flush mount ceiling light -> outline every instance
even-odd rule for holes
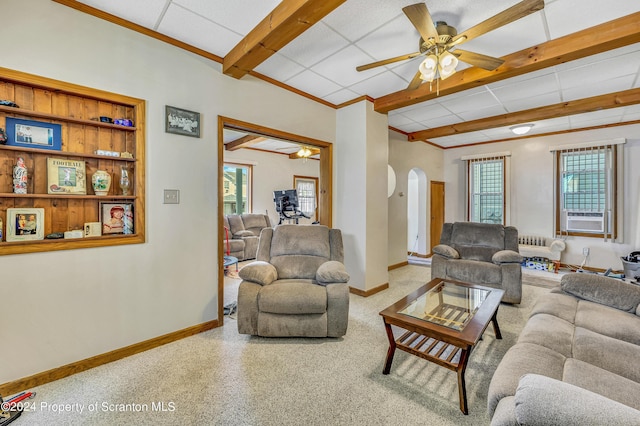
[[[527,133],[531,130],[534,125],[532,124],[521,124],[523,125],[518,125],[510,127],[510,129],[514,134],[519,135],[523,135]]]

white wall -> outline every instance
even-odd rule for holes
[[[273,191],[280,190],[293,189],[293,175],[300,176],[319,177],[319,161],[311,159],[305,161],[301,159],[289,159],[287,155],[271,153],[254,150],[240,150],[224,153],[224,161],[252,165],[253,174],[252,207],[252,213],[268,214],[273,226],[279,223],[279,215],[276,211],[273,199]],[[310,219],[300,218],[299,223],[311,223]]]
[[[237,80],[221,75],[221,65],[144,36],[47,0],[3,0],[0,4],[0,38],[4,40],[1,66],[147,100],[146,137],[146,218],[147,240],[145,244],[42,253],[0,256],[3,307],[0,311],[0,340],[12,343],[3,347],[0,356],[0,383],[17,379],[217,318],[217,240],[217,116],[221,115],[329,142],[335,140],[335,110],[250,77]],[[166,104],[200,112],[203,120],[202,137],[198,139],[164,133],[164,108]],[[164,188],[180,189],[182,202],[178,205],[162,205],[162,192]],[[197,223],[194,227],[176,226],[185,223]]]
[[[426,231],[425,239],[428,245],[430,239],[429,226],[430,198],[429,189],[431,181],[444,181],[443,162],[444,150],[422,142],[407,142],[406,136],[390,131],[389,136],[389,163],[395,170],[397,183],[395,192],[388,200],[389,209],[388,222],[389,247],[388,260],[388,265],[394,265],[407,261],[407,247],[412,247],[413,244],[409,242],[407,237],[408,221],[408,180],[409,172],[414,168],[422,170],[426,175],[427,180],[425,197],[427,204],[426,209],[427,215],[421,219],[424,224]],[[445,185],[445,192],[449,186]],[[445,206],[445,213],[449,207]]]
[[[590,255],[585,266],[603,269],[622,269],[621,257],[640,247],[640,227],[638,223],[640,176],[640,125],[633,125],[582,132],[476,146],[457,149],[448,149],[444,151],[444,160],[446,200],[446,221],[465,220],[464,203],[464,164],[459,158],[464,155],[511,151],[511,183],[510,192],[511,200],[509,212],[511,216],[510,224],[516,226],[521,234],[552,236],[553,230],[553,156],[549,151],[549,147],[570,144],[619,138],[626,138],[628,142],[624,145],[624,187],[620,195],[623,199],[625,213],[623,227],[622,243],[604,242],[602,238],[567,237],[567,248],[562,257],[562,263],[580,265],[583,259],[582,252],[583,247],[590,247]]]

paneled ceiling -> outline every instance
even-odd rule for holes
[[[543,9],[464,43],[464,49],[508,60],[509,67],[525,71],[511,72],[502,67],[492,72],[478,70],[460,62],[457,74],[438,85],[425,83],[415,91],[406,90],[423,58],[419,57],[359,72],[356,66],[418,51],[419,33],[401,10],[417,0],[348,0],[339,5],[273,54],[252,67],[251,74],[301,92],[311,98],[337,108],[364,96],[374,100],[375,109],[389,114],[389,127],[407,135],[409,140],[424,140],[444,148],[514,138],[509,126],[524,122],[535,124],[529,135],[536,135],[637,122],[640,118],[640,89],[640,64],[640,0],[545,0]],[[285,3],[299,4],[303,1],[243,0],[54,0],[93,14],[92,9],[73,6],[80,3],[123,19],[226,60],[230,52],[267,16]],[[520,0],[426,0],[426,4],[434,21],[445,21],[461,32],[516,4]],[[598,45],[601,39],[613,40],[603,47]],[[552,52],[556,58],[544,58],[545,52]],[[307,3],[323,4],[321,0],[308,0]]]

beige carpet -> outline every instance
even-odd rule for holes
[[[495,340],[491,326],[472,354],[466,376],[470,414],[466,416],[459,412],[457,382],[455,373],[403,352],[397,352],[389,375],[381,375],[388,344],[379,312],[427,281],[430,276],[430,268],[410,265],[390,272],[390,288],[371,297],[351,296],[349,330],[342,339],[270,339],[238,335],[234,319],[225,318],[225,326],[185,339],[33,389],[37,394],[33,411],[25,412],[15,425],[216,425],[478,425],[490,423],[486,413],[487,388],[494,370],[507,349],[514,344],[535,300],[549,289],[527,285],[523,288],[524,297],[521,306],[501,305],[498,318],[504,339]]]

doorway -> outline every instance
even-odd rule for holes
[[[445,195],[445,187],[444,182],[436,181],[431,181],[430,190],[430,249],[429,253],[433,255],[433,248],[440,243],[441,234],[444,221]]]
[[[218,322],[221,327],[224,323],[224,271],[223,264],[224,248],[223,241],[225,233],[223,222],[224,212],[224,188],[223,183],[225,142],[224,135],[225,129],[246,134],[248,140],[258,138],[279,140],[306,147],[311,147],[319,157],[319,174],[317,186],[317,221],[321,224],[332,227],[332,205],[333,147],[331,143],[277,130],[230,118],[218,116],[218,210],[217,214],[218,226],[217,262],[218,266]]]
[[[408,172],[407,193],[407,251],[410,256],[427,257],[428,232],[427,211],[427,176],[425,172],[419,168],[413,168]]]

